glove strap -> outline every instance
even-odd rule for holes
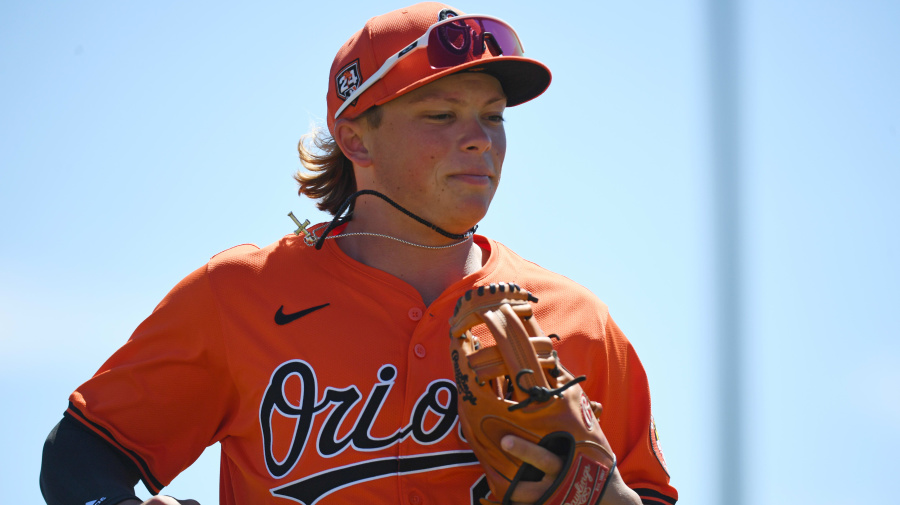
[[[583,375],[570,381],[558,388],[552,389],[536,386],[527,389],[521,385],[520,378],[525,374],[533,374],[534,372],[529,369],[525,369],[518,372],[516,376],[515,383],[518,388],[529,395],[529,398],[508,408],[509,411],[512,411],[523,408],[534,402],[542,403],[547,401],[554,396],[561,396],[562,392],[580,382],[586,380],[586,376]]]

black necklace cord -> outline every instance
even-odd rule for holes
[[[351,220],[353,211],[352,204],[361,192],[357,192],[349,196],[340,206],[333,219],[325,229],[322,235],[317,240],[315,244],[316,251],[321,249],[328,234],[337,227]],[[349,213],[343,219],[341,216],[349,207],[350,209]]]
[[[353,204],[358,197],[365,195],[374,195],[384,200],[398,210],[402,212],[409,217],[442,235],[448,238],[456,240],[463,240],[473,236],[477,229],[477,225],[466,232],[462,234],[457,234],[451,233],[424,219],[416,215],[380,192],[372,190],[361,190],[352,194],[344,201],[333,219],[326,228],[323,233],[317,240],[315,246],[317,250],[321,249],[327,236],[337,227],[346,223],[352,219],[353,210]],[[340,217],[346,212],[346,216]]]

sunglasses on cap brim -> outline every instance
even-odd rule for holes
[[[344,110],[372,85],[379,80],[403,58],[412,52],[423,48],[427,50],[427,57],[432,68],[439,69],[449,68],[480,59],[486,50],[495,57],[504,56],[523,56],[524,52],[520,40],[512,27],[502,20],[493,17],[473,14],[451,17],[431,25],[422,36],[386,60],[378,70],[352,93],[336,111],[334,119],[338,118]]]

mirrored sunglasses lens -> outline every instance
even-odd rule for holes
[[[491,39],[495,42],[504,56],[522,56],[524,52],[515,33],[511,28],[504,24],[489,20],[483,21],[484,30],[491,35],[485,38]],[[491,49],[489,44],[487,50]],[[494,54],[495,57],[501,54]]]
[[[486,51],[495,56],[521,56],[523,52],[515,34],[507,25],[490,20],[477,18],[472,18],[456,21],[450,21],[435,28],[430,32],[427,48],[430,64],[435,68],[445,68],[454,66],[478,59]]]

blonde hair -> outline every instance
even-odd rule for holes
[[[298,194],[319,200],[316,207],[335,216],[342,203],[351,195],[357,191],[357,187],[352,163],[343,153],[335,140],[324,128],[318,127],[301,137],[298,143],[298,150],[301,163],[306,171],[300,170],[293,176],[299,185]],[[365,119],[371,128],[376,128],[380,125],[382,116],[381,107],[373,106],[355,120]]]

